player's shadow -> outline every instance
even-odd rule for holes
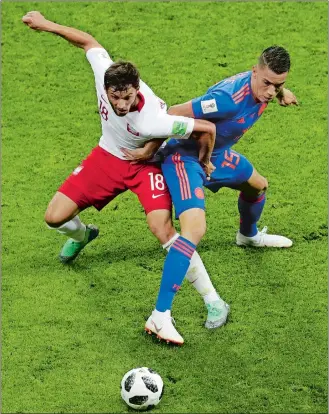
[[[64,266],[76,271],[87,269],[94,264],[98,266],[101,264],[108,265],[121,263],[123,264],[131,261],[148,270],[147,259],[159,259],[162,266],[166,253],[159,244],[153,243],[147,246],[142,246],[136,239],[136,243],[105,246],[96,246],[92,244],[86,247],[72,263],[65,264]],[[202,243],[197,249],[202,258],[204,253],[214,252],[214,253],[222,251],[224,249],[229,251],[230,249],[244,251],[246,257],[254,257],[263,258],[272,253],[269,249],[259,249],[250,247],[246,248],[236,246],[235,242],[231,240],[222,240],[211,242],[207,241]]]
[[[168,343],[164,340],[157,338],[158,337],[154,334],[148,334],[147,332],[143,331],[141,331],[141,335],[145,341],[149,342],[163,349],[182,349],[182,346],[180,345],[169,342]]]
[[[124,263],[128,261],[128,260],[133,261],[141,258],[145,259],[159,257],[157,258],[165,257],[165,254],[160,246],[151,246],[142,248],[137,243],[133,245],[129,244],[130,245],[111,246],[108,248],[102,248],[100,252],[99,248],[97,251],[90,249],[83,251],[76,260],[72,262],[71,266],[83,266],[83,263],[90,265],[93,262],[108,264],[115,263]]]

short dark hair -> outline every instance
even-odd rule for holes
[[[258,62],[260,66],[266,66],[276,74],[281,74],[289,71],[290,67],[290,57],[288,51],[282,47],[274,45],[264,50],[259,58]]]
[[[140,76],[136,67],[131,62],[125,61],[119,61],[112,64],[106,71],[104,77],[104,84],[106,92],[109,88],[113,88],[115,92],[116,91],[123,91],[127,90],[130,85],[136,89],[140,88],[139,87]]]

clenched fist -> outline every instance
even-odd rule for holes
[[[46,31],[48,31],[49,27],[49,23],[50,25],[52,23],[46,19],[45,18],[40,12],[36,11],[29,11],[24,17],[23,15],[22,21],[33,30]]]

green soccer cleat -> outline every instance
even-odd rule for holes
[[[208,314],[207,319],[205,325],[206,328],[211,329],[218,328],[225,324],[227,320],[228,315],[230,311],[230,306],[221,299],[210,303],[206,305],[208,310]]]
[[[60,253],[59,257],[60,261],[64,264],[68,263],[72,261],[77,257],[80,252],[86,245],[97,237],[99,233],[99,229],[95,226],[90,224],[86,226],[86,231],[84,241],[78,242],[70,238],[64,245]]]

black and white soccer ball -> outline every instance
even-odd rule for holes
[[[121,395],[124,401],[131,407],[137,410],[144,410],[149,409],[158,404],[162,397],[164,389],[163,381],[160,375],[155,371],[146,367],[142,367],[138,368],[135,368],[127,372],[123,377],[121,384]]]

